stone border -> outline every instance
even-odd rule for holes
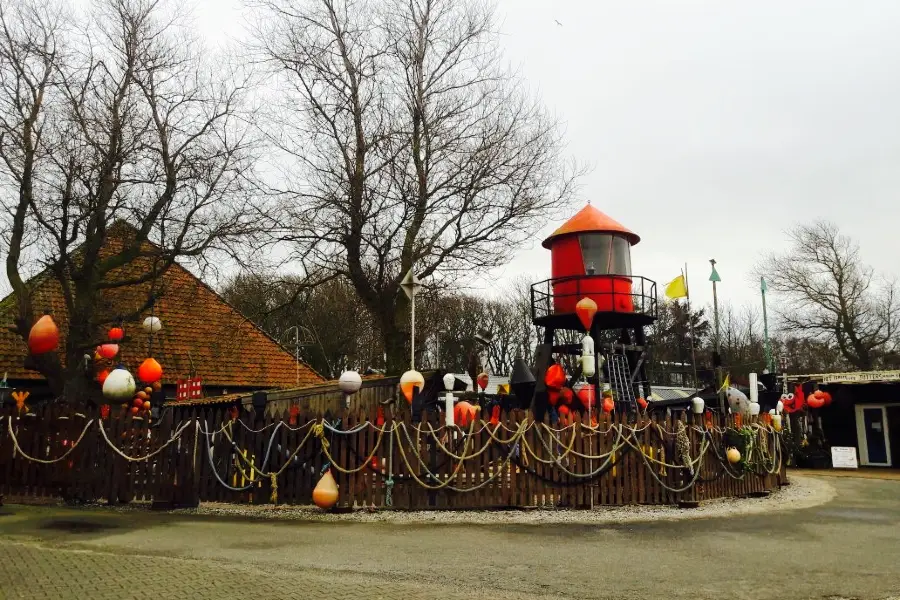
[[[805,509],[831,501],[837,492],[828,482],[815,478],[791,475],[790,484],[764,498],[720,499],[702,502],[698,508],[682,509],[671,506],[642,505],[615,507],[598,507],[592,510],[559,509],[463,510],[406,511],[380,510],[371,512],[362,510],[341,514],[326,512],[311,506],[240,505],[219,503],[203,503],[199,508],[171,510],[167,514],[201,515],[235,518],[290,520],[313,522],[416,524],[478,524],[482,525],[505,524],[622,524],[633,522],[667,521],[748,515],[777,511]],[[119,507],[115,510],[135,510],[135,507]]]

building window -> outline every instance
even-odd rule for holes
[[[599,233],[588,233],[579,235],[579,239],[586,274],[606,275],[610,274],[631,276],[630,243],[623,237]]]

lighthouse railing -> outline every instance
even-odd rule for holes
[[[658,302],[656,281],[637,275],[601,274],[603,275],[581,275],[547,279],[532,285],[531,292],[532,320],[538,321],[557,315],[574,313],[574,304],[584,297],[589,297],[597,301],[599,313],[617,313],[623,315],[635,315],[655,319],[658,315]],[[620,284],[626,281],[630,283],[626,292]],[[608,287],[602,284],[609,282]],[[566,310],[570,305],[572,310]]]

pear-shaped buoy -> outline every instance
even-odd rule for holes
[[[313,491],[312,495],[314,503],[320,508],[327,510],[333,507],[338,502],[338,488],[336,482],[329,469],[320,479]]]
[[[59,343],[60,331],[50,315],[44,315],[35,323],[29,333],[28,344],[30,352],[34,355],[43,354],[57,349]]]
[[[593,320],[598,308],[596,302],[592,299],[588,297],[583,297],[576,305],[575,309],[578,317],[586,331],[590,331]]]

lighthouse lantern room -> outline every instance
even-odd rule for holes
[[[554,392],[544,384],[544,373],[553,364],[562,364],[564,355],[582,355],[582,344],[556,344],[556,332],[568,330],[587,333],[596,349],[596,362],[589,378],[582,372],[573,374],[570,385],[580,378],[608,390],[619,409],[632,411],[643,403],[637,400],[650,396],[649,384],[645,376],[646,350],[644,327],[653,323],[657,316],[656,283],[632,272],[631,247],[641,241],[639,236],[593,206],[588,204],[547,238],[542,245],[551,251],[551,278],[534,285],[531,292],[533,322],[544,329],[544,339],[536,353],[535,373],[537,382],[532,404],[536,414],[541,419],[548,408],[547,399]],[[587,324],[576,312],[580,301],[596,308]],[[584,359],[580,358],[575,363],[584,365]]]

